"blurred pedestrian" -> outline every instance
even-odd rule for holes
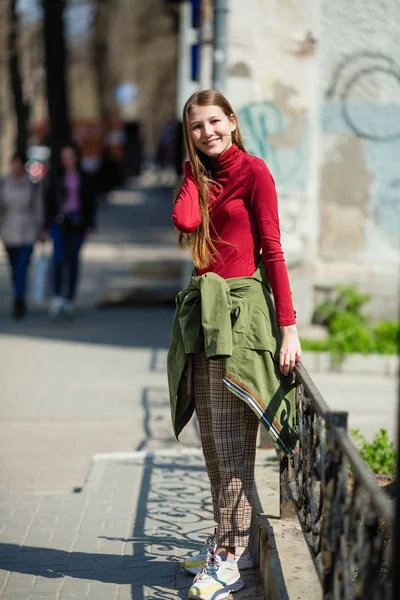
[[[260,419],[280,446],[289,455],[295,452],[296,435],[292,428],[294,416],[294,385],[292,371],[301,354],[287,271],[281,246],[277,198],[273,179],[265,163],[246,152],[240,134],[237,119],[230,104],[217,90],[206,90],[194,94],[186,103],[183,115],[184,136],[189,159],[184,166],[185,177],[176,195],[172,221],[180,233],[180,245],[191,247],[196,270],[188,287],[178,295],[168,360],[168,372],[173,422],[177,437],[196,409],[205,460],[211,488],[216,528],[199,554],[184,561],[183,566],[189,573],[197,574],[188,596],[198,600],[223,599],[244,586],[239,570],[254,567],[248,545],[250,529],[257,432]]]
[[[50,172],[45,198],[46,215],[44,237],[48,237],[50,231],[53,244],[53,297],[50,305],[49,314],[53,319],[63,312],[68,315],[72,315],[74,311],[80,264],[80,254],[84,241],[93,232],[96,206],[96,189],[90,176],[82,171],[77,148],[70,143],[61,148],[58,164]]]
[[[4,244],[10,267],[14,295],[12,311],[13,317],[17,319],[24,318],[26,311],[26,298],[28,270],[34,245],[38,238],[43,226],[43,202],[40,185],[31,182],[25,170],[26,158],[22,153],[18,152],[12,157],[10,173],[3,182],[0,192],[0,236]]]
[[[99,197],[100,201],[107,202],[108,194],[122,184],[122,177],[119,163],[113,156],[110,151],[109,148],[105,147],[102,156],[102,164],[100,169],[99,178],[100,183],[99,186],[100,190]]]

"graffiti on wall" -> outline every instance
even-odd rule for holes
[[[400,232],[400,184],[399,169],[400,143],[400,66],[393,58],[382,53],[366,51],[353,54],[339,63],[333,73],[331,82],[326,92],[326,104],[321,113],[324,133],[347,136],[351,133],[361,141],[365,163],[371,175],[370,199],[372,212],[379,227],[388,234]]]
[[[340,62],[337,66],[333,74],[331,83],[326,93],[326,100],[330,102],[339,99],[341,115],[348,128],[359,137],[376,142],[389,142],[400,139],[400,120],[391,120],[399,110],[399,106],[388,101],[389,96],[393,98],[397,96],[400,102],[400,67],[393,58],[382,53],[366,52],[360,52]],[[371,111],[372,105],[374,109],[373,117],[371,120]]]
[[[245,145],[249,152],[263,159],[269,167],[273,175],[277,185],[283,189],[304,190],[307,182],[308,155],[307,120],[305,111],[292,109],[289,100],[296,90],[278,84],[275,88],[275,95],[274,102],[267,101],[250,103],[242,107],[237,113]]]
[[[280,200],[280,211],[283,240],[288,263],[293,264],[298,261],[304,249],[305,238],[302,234],[301,218],[308,181],[308,122],[306,112],[293,107],[290,98],[297,93],[293,88],[277,83],[274,89],[274,96],[273,101],[256,102],[245,105],[237,113],[243,139],[248,152],[263,159],[268,166],[274,178],[277,187]]]

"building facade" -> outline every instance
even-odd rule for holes
[[[374,1],[356,0],[350,4],[344,0],[334,2],[309,0],[231,0],[229,7],[228,76],[225,92],[237,112],[247,150],[265,159],[275,180],[279,197],[283,244],[290,271],[294,298],[300,324],[309,322],[313,307],[333,285],[352,283],[373,297],[367,309],[377,318],[393,318],[398,315],[400,248],[400,49],[396,30],[400,17],[400,5],[389,0]]]

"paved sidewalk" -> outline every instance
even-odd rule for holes
[[[111,204],[100,209],[99,233],[86,245],[77,317],[50,322],[44,308],[32,306],[26,319],[17,323],[9,319],[9,283],[5,261],[0,259],[0,344],[2,384],[0,434],[0,600],[63,600],[67,598],[103,600],[158,598],[186,598],[192,579],[182,571],[178,561],[185,553],[197,551],[212,528],[209,489],[204,468],[196,420],[192,420],[177,443],[172,434],[164,356],[169,343],[173,308],[142,306],[102,310],[95,309],[108,290],[130,284],[133,262],[179,256],[170,219],[171,191],[161,188],[115,192]],[[246,573],[247,588],[234,600],[259,598],[253,571]]]
[[[187,552],[196,552],[213,527],[209,489],[202,456],[200,450],[187,450],[182,452],[166,450],[109,455],[95,457],[87,484],[81,494],[36,494],[8,492],[1,495],[0,600],[36,600],[40,598],[59,600],[92,598],[96,600],[116,600],[169,599],[186,598],[192,579],[180,566],[180,562]],[[247,586],[234,596],[236,600],[259,600],[263,599],[261,582],[252,570],[242,574]]]
[[[162,188],[116,192],[110,205],[101,209],[98,233],[86,248],[78,310],[74,320],[50,321],[43,307],[32,307],[25,321],[16,323],[9,318],[9,284],[5,261],[0,258],[0,586],[0,600],[78,599],[113,600],[152,598],[186,598],[190,580],[179,568],[179,558],[188,551],[195,551],[210,529],[209,492],[199,448],[200,442],[195,419],[184,431],[179,444],[174,438],[171,428],[165,362],[173,313],[172,307],[141,306],[100,310],[96,308],[108,289],[130,282],[133,262],[177,256],[176,237],[170,224],[171,192]],[[315,379],[330,407],[346,406],[350,413],[351,426],[381,425],[389,428],[394,421],[395,380],[382,377],[369,378],[327,374]],[[258,599],[259,584],[249,572],[248,587],[234,599]],[[93,455],[97,457],[88,476]]]

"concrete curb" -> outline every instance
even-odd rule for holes
[[[388,355],[370,354],[366,355],[355,353],[346,356],[341,364],[335,364],[329,352],[317,352],[303,351],[302,361],[306,366],[307,370],[313,373],[324,372],[333,372],[347,374],[363,374],[397,376],[399,373],[399,357],[395,355]]]
[[[280,520],[279,515],[279,465],[275,450],[258,450],[255,472],[255,482],[256,492],[253,505],[251,540],[250,544],[252,553],[256,560],[263,585],[265,600],[308,600],[312,598],[320,598],[322,593],[320,584],[306,543],[300,526],[297,519],[290,519]]]

